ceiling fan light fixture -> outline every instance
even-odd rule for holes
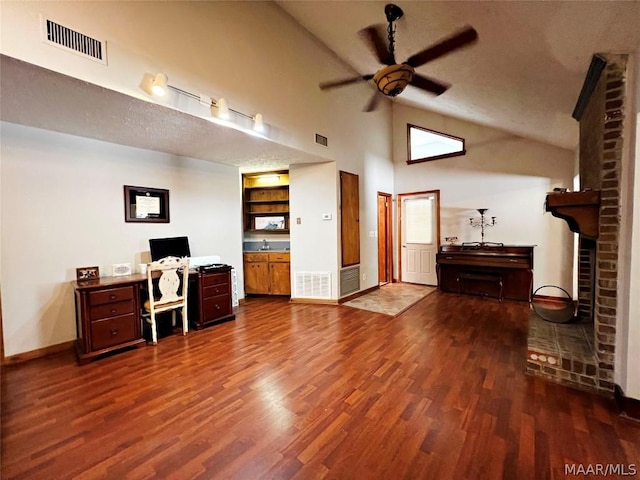
[[[395,64],[381,69],[374,75],[373,79],[379,91],[387,96],[394,97],[400,94],[412,80],[415,72],[411,66],[406,64]]]
[[[168,79],[166,75],[162,73],[157,73],[154,77],[151,85],[151,89],[154,94],[160,96],[165,96],[168,82]]]

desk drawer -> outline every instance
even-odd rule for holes
[[[92,322],[91,327],[92,333],[91,337],[92,349],[97,350],[106,348],[136,339],[136,315],[130,314]]]
[[[229,294],[210,297],[203,299],[203,320],[205,323],[230,314],[231,312],[231,304]]]
[[[202,279],[202,286],[205,288],[210,286],[217,285],[225,283],[228,283],[229,279],[229,275],[226,271],[225,273],[210,274],[206,274],[202,276],[201,281]]]
[[[89,316],[91,321],[128,314],[134,312],[134,304],[133,299],[100,305],[91,307]]]
[[[221,283],[209,286],[204,286],[202,290],[204,299],[219,295],[228,294],[229,292],[229,283]]]
[[[128,300],[132,300],[134,296],[134,286],[125,286],[127,287],[122,287],[103,290],[90,292],[89,295],[89,304],[92,306]]]

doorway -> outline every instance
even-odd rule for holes
[[[398,236],[400,248],[399,256],[400,264],[400,281],[428,285],[437,285],[436,260],[436,254],[439,248],[440,226],[440,213],[439,190],[400,194],[398,196],[398,216],[399,232]]]
[[[393,263],[392,240],[392,195],[388,193],[378,192],[377,196],[378,250],[378,272],[379,276],[378,281],[379,285],[384,285],[393,281]]]

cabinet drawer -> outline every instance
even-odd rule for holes
[[[231,314],[231,304],[229,294],[216,296],[203,299],[203,321],[208,322],[227,315]]]
[[[106,318],[124,315],[134,312],[134,304],[133,299],[123,301],[93,306],[90,309],[90,320],[94,321]]]
[[[93,350],[97,350],[106,348],[136,339],[136,315],[130,314],[97,321],[91,323],[91,341]]]
[[[202,276],[201,280],[204,287],[226,283],[228,283],[228,279],[229,277],[228,273],[221,273],[217,274],[207,274]]]
[[[269,262],[289,262],[290,260],[290,253],[287,252],[283,253],[282,252],[278,253],[273,252],[268,254],[268,258]]]
[[[247,262],[267,262],[268,260],[268,254],[266,253],[245,253],[244,256],[244,261]]]
[[[203,293],[203,298],[207,298],[215,296],[229,293],[229,283],[222,283],[203,287],[202,291]]]
[[[92,306],[134,299],[134,286],[126,286],[126,287],[122,287],[90,292],[89,295],[89,304]]]

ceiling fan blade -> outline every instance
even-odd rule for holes
[[[449,37],[412,56],[405,62],[414,68],[418,67],[428,62],[444,55],[452,51],[472,43],[476,41],[478,37],[476,30],[469,26]]]
[[[324,90],[332,88],[338,87],[372,79],[374,75],[372,74],[366,74],[368,75],[359,76],[333,81],[322,82],[319,86],[321,90]]]
[[[396,63],[393,55],[389,51],[387,44],[375,26],[370,26],[360,31],[360,34],[365,40],[377,58],[380,63],[387,65],[393,65]]]
[[[445,92],[450,86],[450,85],[428,78],[415,73],[410,84],[418,88],[425,90],[434,94],[439,95]]]
[[[380,95],[376,90],[372,96],[367,104],[363,109],[363,112],[370,112],[376,109],[379,102]]]

